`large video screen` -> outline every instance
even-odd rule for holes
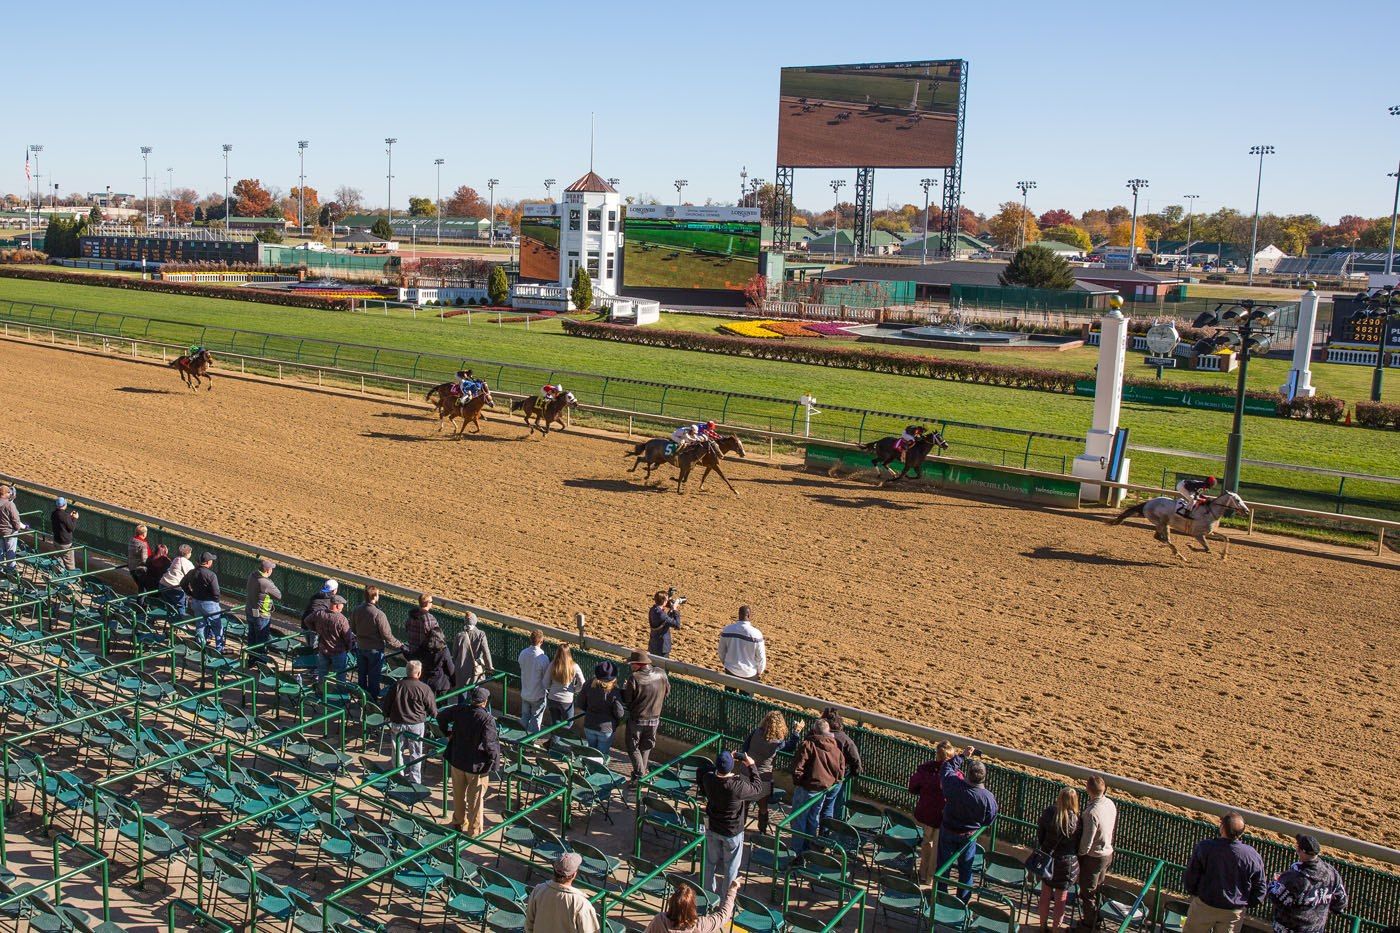
[[[752,277],[758,273],[761,235],[761,211],[756,208],[644,205],[634,205],[628,208],[624,224],[623,287],[705,289],[741,291]]]
[[[520,226],[519,251],[520,276],[522,280],[557,283],[559,279],[559,251],[560,219],[558,215],[558,204],[527,205],[523,208]]]
[[[781,72],[777,163],[785,167],[946,168],[955,162],[963,60],[782,68]]]

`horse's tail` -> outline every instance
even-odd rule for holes
[[[184,357],[176,357],[167,364],[169,368],[179,368],[181,359]]]
[[[642,442],[635,445],[633,449],[629,452],[624,452],[624,457],[638,457],[642,455],[646,447],[648,442]]]
[[[512,402],[510,410],[511,412],[515,412],[524,408],[528,400],[527,398],[522,398]]]
[[[425,401],[432,401],[434,395],[440,393],[441,386],[434,386],[428,390],[424,398]]]
[[[1148,500],[1146,500],[1128,508],[1115,517],[1109,524],[1114,525],[1122,524],[1128,518],[1142,515]]]
[[[860,446],[860,449],[867,451],[874,451],[879,444],[879,440],[871,442],[867,443]]]

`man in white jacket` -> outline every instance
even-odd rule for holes
[[[720,633],[718,651],[720,663],[724,671],[732,676],[748,680],[759,680],[767,667],[766,649],[763,634],[751,621],[751,612],[749,606],[741,606],[738,611],[738,620],[725,627]]]

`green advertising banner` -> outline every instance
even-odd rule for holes
[[[1170,388],[1165,382],[1162,387],[1125,384],[1122,391],[1123,401],[1225,411],[1232,411],[1234,406],[1234,396],[1192,392]],[[1258,416],[1278,416],[1277,402],[1272,399],[1245,398],[1245,413]],[[1083,380],[1075,383],[1075,394],[1092,397],[1095,393],[1095,383],[1091,380]]]
[[[973,466],[930,457],[925,463],[922,472],[922,482],[967,493],[1063,507],[1079,507],[1080,481],[1072,479],[1030,476],[990,466]],[[856,471],[873,471],[870,454],[859,450],[811,444],[806,447],[805,468],[825,472],[835,468]]]

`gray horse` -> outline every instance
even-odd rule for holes
[[[1213,537],[1224,542],[1220,559],[1225,560],[1230,539],[1216,530],[1220,520],[1231,511],[1240,511],[1247,515],[1251,510],[1235,492],[1226,491],[1215,498],[1204,500],[1193,508],[1187,517],[1177,511],[1178,500],[1168,496],[1155,497],[1126,509],[1110,522],[1113,526],[1123,523],[1127,518],[1140,515],[1155,527],[1157,539],[1168,545],[1176,556],[1185,563],[1184,556],[1170,538],[1171,531],[1197,538],[1205,552],[1210,552],[1206,537]]]

